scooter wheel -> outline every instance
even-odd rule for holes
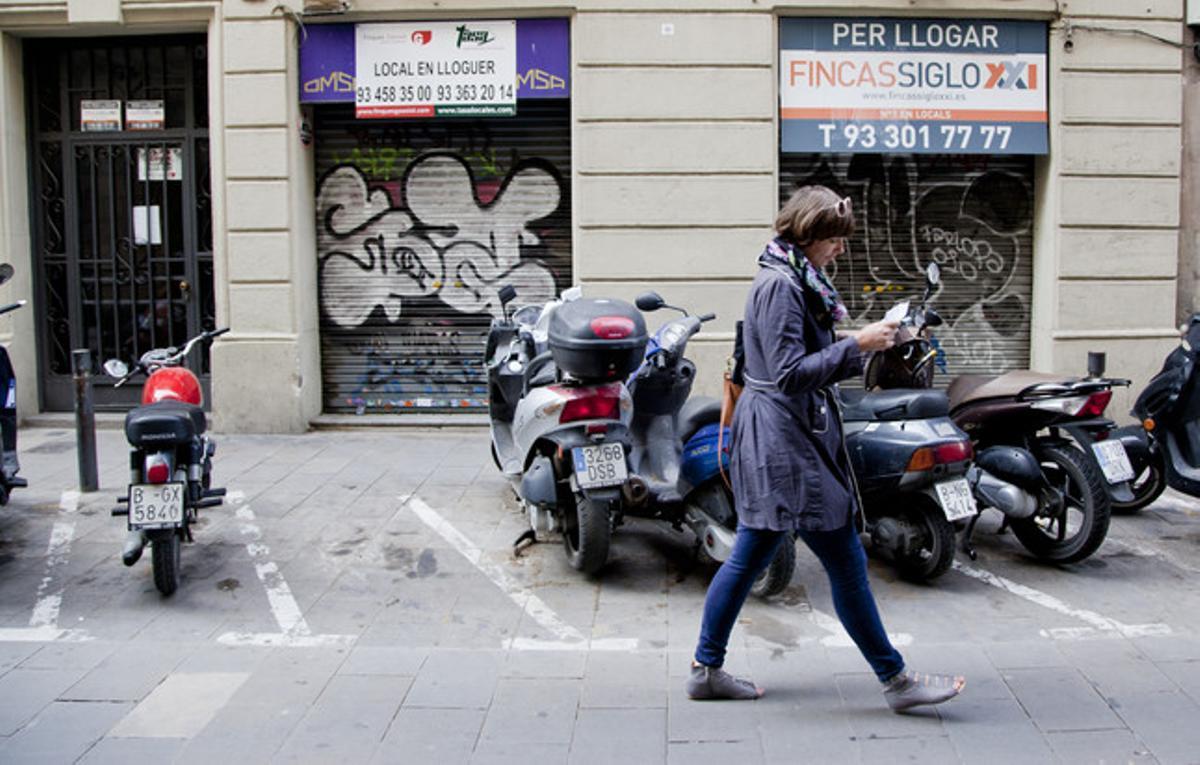
[[[916,529],[920,544],[895,559],[896,570],[902,578],[915,582],[928,582],[944,574],[952,565],[955,553],[955,528],[946,518],[941,508],[930,502],[923,502],[905,510],[905,521]]]
[[[776,595],[784,591],[791,581],[796,563],[796,546],[795,541],[789,534],[781,541],[771,562],[756,579],[751,588],[751,594],[757,597],[764,598]]]
[[[1046,561],[1060,564],[1078,562],[1088,557],[1101,546],[1107,533],[1111,512],[1110,498],[1102,475],[1078,448],[1054,444],[1044,444],[1036,451],[1046,482],[1061,496],[1061,507],[1052,507],[1053,496],[1043,496],[1037,514],[1027,519],[1011,519],[1011,526],[1019,541],[1034,555]]]
[[[1156,456],[1147,466],[1130,484],[1130,488],[1135,498],[1127,503],[1109,497],[1113,513],[1130,514],[1138,511],[1149,505],[1161,495],[1167,484],[1164,465],[1160,456]]]
[[[156,587],[162,595],[168,596],[174,593],[178,587],[180,581],[181,551],[181,543],[179,534],[173,532],[152,540],[152,564],[154,581]]]
[[[596,503],[581,495],[575,495],[574,509],[567,508],[564,514],[563,541],[568,560],[572,567],[586,574],[594,574],[602,568],[608,557],[611,532],[610,515],[606,505]]]

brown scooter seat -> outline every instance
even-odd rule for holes
[[[1027,370],[1020,370],[1006,373],[1000,376],[978,375],[963,375],[954,379],[947,390],[951,411],[966,404],[980,400],[998,398],[1012,398],[1030,386],[1042,383],[1063,383],[1066,377]]]

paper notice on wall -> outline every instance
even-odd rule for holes
[[[164,100],[130,100],[126,106],[125,115],[126,129],[131,131],[144,130],[162,130],[165,125],[165,115]]]
[[[122,127],[122,102],[118,100],[85,100],[80,101],[80,129],[85,132],[102,131],[120,131]]]
[[[182,151],[180,147],[152,147],[148,149],[138,148],[137,153],[138,181],[180,181],[183,176],[183,170]]]
[[[132,208],[133,214],[134,245],[161,245],[162,241],[161,232],[161,224],[160,205],[136,205]]]

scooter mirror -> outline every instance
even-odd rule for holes
[[[664,299],[657,292],[649,291],[637,296],[635,303],[636,307],[642,311],[654,311],[664,307],[665,303]]]
[[[926,273],[927,282],[930,286],[939,284],[940,280],[940,268],[938,264],[934,262],[927,264]]]
[[[0,284],[3,284],[12,278],[15,272],[13,267],[9,263],[0,264]]]
[[[934,327],[939,326],[943,324],[943,320],[935,310],[930,308],[925,310],[925,323],[927,326]]]
[[[103,365],[105,372],[112,377],[119,378],[125,377],[129,372],[128,367],[124,362],[118,359],[108,359]]]
[[[506,284],[501,287],[498,292],[498,297],[502,306],[506,305],[514,299],[517,295],[517,290],[510,284]]]

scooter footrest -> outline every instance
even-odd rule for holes
[[[124,516],[128,516],[129,512],[127,507],[116,507],[111,510],[111,516],[115,517]]]
[[[127,495],[125,496],[120,496],[115,499],[119,503],[128,504],[129,499]]]
[[[203,496],[204,498],[219,497],[226,497],[227,489],[223,487],[219,488],[211,488],[204,491]]]
[[[195,503],[195,508],[199,509],[219,506],[223,504],[223,497],[210,497],[201,499]]]
[[[13,477],[8,480],[8,484],[10,488],[25,488],[29,485],[26,479],[19,477]]]

